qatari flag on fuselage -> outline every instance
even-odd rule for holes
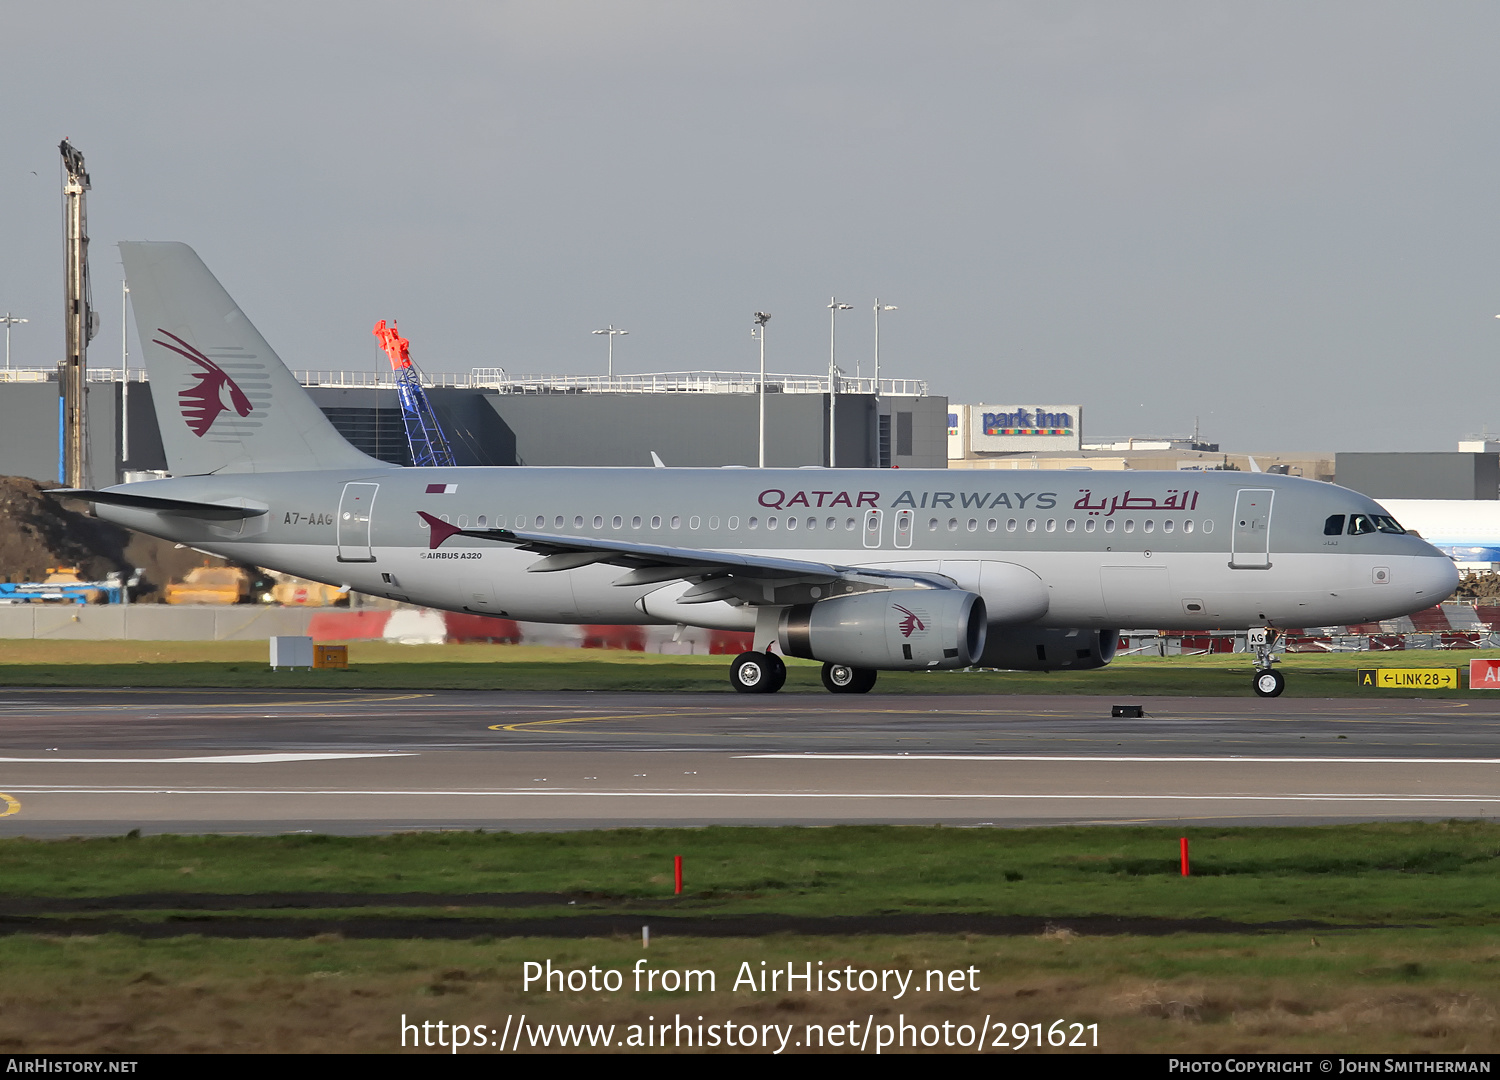
[[[426,494],[452,494],[457,492],[457,484],[438,484],[428,484],[426,487]]]

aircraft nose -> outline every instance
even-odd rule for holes
[[[1456,589],[1460,580],[1459,571],[1451,559],[1435,549],[1432,556],[1413,558],[1411,570],[1412,582],[1417,598],[1434,605],[1449,598]]]

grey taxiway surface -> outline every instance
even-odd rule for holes
[[[1500,700],[1144,698],[1145,719],[1110,719],[1110,699],[1078,696],[777,695],[472,692],[337,692],[7,689],[0,696],[0,835],[60,836],[155,832],[367,832],[439,828],[550,829],[644,825],[888,823],[1022,824],[1158,822],[1276,823],[1495,816],[1500,810]]]

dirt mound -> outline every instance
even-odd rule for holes
[[[112,573],[120,573],[127,581],[139,568],[143,578],[134,598],[147,601],[158,599],[163,585],[182,578],[191,568],[206,565],[224,565],[224,561],[89,516],[80,502],[62,503],[43,494],[44,489],[60,486],[21,477],[0,477],[0,580],[11,582],[39,582],[55,567],[75,567],[84,580],[102,580]]]
[[[123,556],[131,535],[128,531],[62,507],[57,501],[42,494],[45,485],[25,477],[0,477],[0,576],[9,582],[43,581],[50,568],[74,566],[85,580],[100,580],[113,571],[129,576],[132,569]]]

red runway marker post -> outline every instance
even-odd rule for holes
[[[674,857],[674,893],[679,896],[682,892],[683,886],[683,860],[682,856],[678,855]]]
[[[1190,876],[1189,849],[1187,837],[1181,837],[1180,843],[1181,876]]]

